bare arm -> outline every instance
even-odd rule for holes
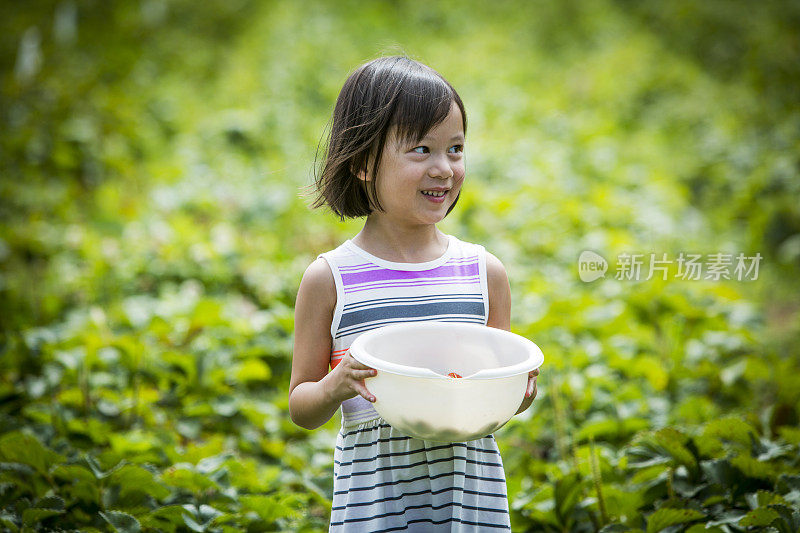
[[[330,330],[336,303],[336,290],[332,273],[325,259],[318,258],[307,269],[300,284],[295,307],[295,332],[289,396],[289,410],[292,421],[299,426],[310,430],[315,429],[326,423],[335,413],[343,401],[358,394],[369,395],[363,381],[368,368],[356,362],[348,352],[332,372],[328,372],[332,343]]]
[[[487,325],[493,327],[510,331],[511,297],[509,281],[505,268],[501,261],[491,253],[487,252],[487,280],[489,296],[489,312]],[[538,373],[538,369],[529,374],[529,381],[526,396],[515,414],[519,414],[529,408],[536,395],[536,377]]]

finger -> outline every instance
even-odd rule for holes
[[[348,359],[348,363],[349,367],[358,370],[365,370],[373,368],[363,364],[354,358],[350,355]],[[348,353],[345,355],[349,355],[349,351]]]
[[[349,351],[348,351],[345,356],[348,360],[350,367],[359,370],[369,369],[372,367],[369,367],[360,362],[351,355]]]
[[[361,396],[367,400],[371,402],[375,402],[375,398],[368,390],[365,386],[359,384],[356,388],[356,389]]]
[[[536,383],[536,379],[534,378],[530,380],[529,379],[528,385],[526,389],[526,397],[531,397],[531,396],[535,397],[537,384]]]
[[[369,369],[362,370],[358,370],[357,375],[359,380],[360,379],[365,379],[370,377],[374,377],[377,373],[378,372],[374,369],[368,368]]]

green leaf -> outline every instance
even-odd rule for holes
[[[706,508],[724,503],[727,499],[725,495],[721,494],[714,494],[703,500],[701,505]],[[746,513],[738,513],[737,516],[736,521],[743,516]],[[720,522],[723,523],[729,523],[727,522]]]
[[[189,529],[198,533],[202,533],[205,531],[205,527],[199,523],[194,519],[190,516],[184,513],[183,516],[184,523]]]
[[[15,517],[3,510],[0,510],[0,525],[4,526],[7,530],[15,533],[19,531],[17,524],[14,519]]]
[[[156,448],[158,440],[154,436],[150,427],[143,429],[135,429],[125,432],[116,432],[109,435],[109,442],[113,451],[124,457],[146,454]],[[116,465],[115,469],[122,465]]]
[[[795,446],[791,445],[780,445],[766,439],[756,439],[751,433],[752,446],[751,454],[760,461],[770,461],[785,457],[791,457],[794,450]]]
[[[704,461],[700,464],[706,476],[713,482],[724,487],[728,487],[732,486],[740,481],[741,475],[731,464],[728,460],[720,459],[721,460]]]
[[[785,505],[777,504],[769,505],[769,508],[777,511],[780,516],[780,521],[777,527],[781,532],[794,533],[800,530],[800,511],[797,510]]]
[[[772,522],[780,517],[779,513],[772,509],[765,507],[750,510],[738,523],[739,525],[744,527],[755,526],[759,526],[761,527],[770,525]]]
[[[25,464],[33,468],[42,475],[47,475],[49,469],[51,465],[65,461],[65,457],[48,449],[44,446],[34,437],[20,431],[13,431],[0,436],[0,458],[8,462]]]
[[[12,472],[28,476],[34,474],[35,470],[28,465],[20,463],[12,462],[0,462],[0,472]]]
[[[567,526],[573,521],[573,510],[581,499],[581,482],[578,474],[570,474],[556,480],[554,494],[555,506],[555,510],[562,526]]]
[[[46,509],[63,510],[65,509],[65,503],[64,499],[58,496],[48,496],[40,499],[37,503],[37,507]]]
[[[248,358],[234,368],[236,379],[243,383],[259,382],[260,381],[264,382],[269,381],[272,376],[271,370],[269,366],[259,359],[255,358]]]
[[[99,511],[100,516],[106,520],[117,531],[121,533],[137,533],[142,530],[139,521],[133,516],[120,511],[115,511]]]
[[[704,434],[693,437],[693,441],[700,457],[718,459],[725,456],[725,449],[722,440],[716,437]]]
[[[666,456],[659,451],[647,446],[632,446],[627,449],[627,455],[629,456],[628,465],[629,468],[638,469],[643,469],[659,465],[665,464],[670,462],[670,458]]]
[[[774,468],[768,463],[759,461],[745,454],[741,454],[731,459],[731,465],[738,469],[749,478],[754,478],[770,480],[775,476]]]
[[[229,452],[225,452],[214,456],[206,457],[197,462],[196,469],[197,471],[203,474],[211,474],[220,468],[228,459],[234,458],[233,454]]]
[[[92,471],[82,465],[76,464],[60,464],[53,469],[53,477],[59,480],[66,482],[84,481],[89,482],[95,482],[97,479]]]
[[[208,326],[214,326],[221,322],[221,306],[219,302],[209,298],[203,298],[198,303],[195,308],[191,318],[191,329],[196,329]]]
[[[127,460],[123,459],[110,469],[108,471],[104,471],[101,466],[93,456],[87,454],[83,456],[86,463],[89,467],[97,479],[103,479],[111,475],[116,471],[121,468],[126,464],[127,464]]]
[[[618,419],[610,418],[588,422],[583,425],[576,436],[577,441],[582,441],[594,438],[595,440],[606,439],[612,440],[625,438],[649,427],[650,424],[645,418],[635,418]]]
[[[110,482],[120,487],[120,497],[125,498],[134,492],[141,491],[149,495],[158,500],[165,498],[170,495],[170,490],[159,483],[155,478],[153,473],[139,465],[127,464],[118,470],[112,473],[109,479]]]
[[[707,523],[699,523],[690,526],[686,529],[685,533],[727,533],[721,529],[717,527],[707,527]]]
[[[222,515],[223,513],[217,509],[209,505],[205,504],[201,504],[197,509],[196,516],[203,524],[207,524],[213,520],[217,517]]]
[[[800,428],[791,427],[787,426],[783,426],[778,429],[778,433],[782,439],[796,446],[800,444]]]
[[[765,507],[771,504],[784,504],[786,503],[783,497],[779,494],[763,490],[758,490],[757,492],[751,493],[745,495],[745,500],[752,509],[756,509],[760,507]]]
[[[800,476],[794,476],[786,474],[781,474],[776,485],[776,489],[783,495],[783,499],[797,507],[800,508]]]
[[[600,529],[599,533],[643,533],[641,529],[635,528],[622,524],[609,524]]]
[[[184,489],[191,492],[196,493],[209,489],[219,489],[218,484],[208,477],[194,470],[193,465],[185,464],[176,464],[164,471],[161,476],[161,480],[168,485],[171,486]]]
[[[782,473],[778,479],[777,488],[781,493],[785,493],[794,490],[800,490],[800,475],[791,475],[786,473]]]
[[[656,533],[670,526],[690,522],[701,519],[705,517],[704,513],[691,509],[661,508],[654,512],[648,519],[647,533]]]
[[[175,428],[178,433],[185,438],[193,440],[198,438],[202,429],[202,425],[200,421],[191,419],[180,419],[175,424]]]
[[[59,515],[64,513],[65,510],[33,507],[24,510],[22,516],[23,524],[27,526],[33,526],[45,519],[50,517]]]
[[[724,529],[721,527],[711,525],[707,522],[705,523],[700,523],[694,524],[690,526],[686,529],[685,533],[730,533],[731,531],[729,527]]]
[[[272,495],[243,495],[240,499],[242,506],[242,510],[255,512],[263,520],[268,523],[272,523],[280,518],[287,517],[292,517],[298,515],[297,510],[290,505],[297,502],[295,495],[289,494],[282,495],[274,494]]]
[[[210,403],[215,413],[225,417],[230,417],[238,412],[238,402],[235,397],[228,395],[222,395],[213,399]]]
[[[163,529],[161,530],[174,531],[180,525],[184,525],[183,517],[184,511],[184,507],[180,505],[168,505],[156,509],[139,518],[143,528]]]
[[[744,358],[730,365],[725,368],[721,369],[719,375],[720,379],[725,386],[732,386],[736,381],[742,377],[747,367],[747,359]]]
[[[724,440],[741,444],[749,448],[751,443],[750,434],[756,435],[755,429],[750,425],[737,417],[726,417],[709,422],[705,427],[703,435],[710,437],[715,437]]]
[[[112,426],[95,418],[90,418],[89,420],[77,419],[78,418],[67,421],[67,429],[72,433],[78,435],[84,435],[97,445],[104,445],[108,443],[109,436],[113,431]],[[99,401],[97,408],[101,408]]]
[[[17,488],[17,483],[2,481],[0,484],[0,499],[8,493],[11,494],[12,490]]]
[[[657,431],[653,435],[653,439],[656,446],[667,453],[678,464],[684,465],[691,470],[696,471],[698,467],[694,456],[691,452],[685,445],[689,440],[688,437],[675,428],[668,427]]]

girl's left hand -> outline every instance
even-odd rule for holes
[[[525,398],[529,398],[534,399],[537,393],[537,377],[539,374],[539,369],[537,368],[528,373],[528,382],[525,395]]]

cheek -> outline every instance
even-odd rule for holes
[[[454,179],[455,183],[460,185],[463,181],[465,177],[465,166],[462,162],[460,165],[453,167]]]

